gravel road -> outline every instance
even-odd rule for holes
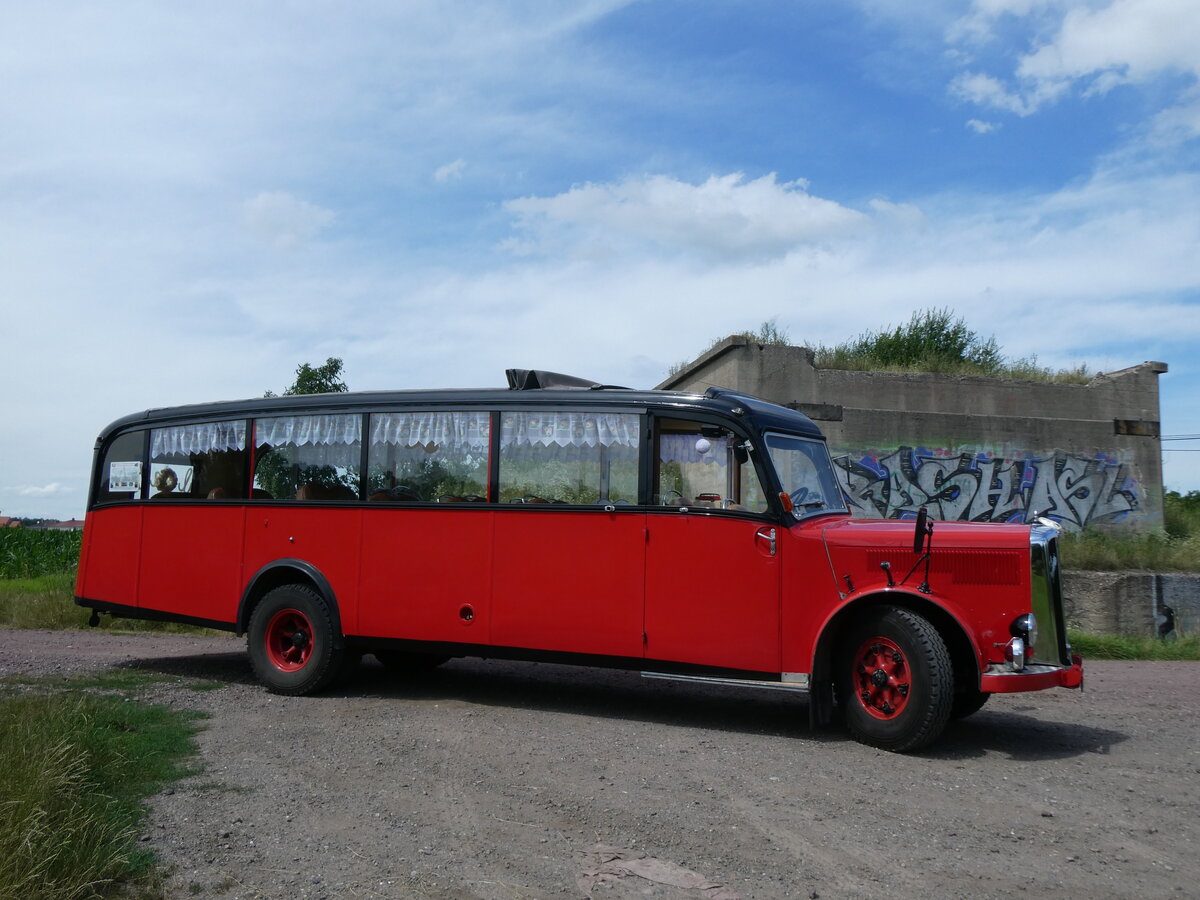
[[[210,714],[199,740],[203,771],[153,798],[145,839],[170,868],[170,896],[241,898],[642,898],[749,898],[1172,897],[1200,897],[1200,663],[1088,662],[1086,693],[1059,691],[995,697],[983,711],[950,727],[941,743],[921,755],[897,756],[852,743],[840,729],[811,733],[803,697],[643,680],[636,674],[542,664],[456,660],[414,681],[391,677],[369,659],[352,684],[314,698],[270,696],[253,682],[243,644],[233,638],[69,632],[0,631],[0,674],[66,674],[119,665],[186,678],[153,688],[149,699]],[[216,691],[189,690],[190,679],[216,680]]]

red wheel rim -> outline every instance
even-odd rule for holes
[[[313,652],[313,630],[309,621],[305,615],[295,609],[285,609],[276,613],[267,625],[264,639],[268,658],[273,665],[282,671],[295,671],[306,665]]]
[[[884,720],[894,719],[902,713],[911,696],[911,677],[906,658],[895,642],[885,637],[873,637],[864,642],[856,652],[853,662],[853,682],[858,703],[873,717]]]

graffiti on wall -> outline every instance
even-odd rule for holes
[[[1019,454],[1007,459],[986,451],[976,453],[902,447],[888,454],[868,453],[836,456],[834,460],[840,483],[853,513],[862,517],[912,518],[923,505],[938,519],[992,522],[1024,522],[1040,515],[1057,521],[1070,530],[1080,530],[1089,525],[1116,522],[1135,514],[1139,507],[1139,482],[1114,455],[1099,453],[1093,456],[1055,452],[1049,455]]]

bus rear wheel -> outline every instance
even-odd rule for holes
[[[306,585],[292,584],[278,587],[268,592],[254,609],[250,621],[247,640],[248,650],[256,676],[273,693],[292,695],[308,694],[324,688],[340,673],[343,652],[335,647],[333,620],[326,602],[316,591]]]
[[[839,653],[837,687],[844,719],[853,736],[862,743],[897,752],[915,751],[928,745],[942,733],[950,717],[954,696],[954,677],[951,659],[945,643],[937,629],[923,617],[907,609],[887,606],[868,611],[846,634]]]

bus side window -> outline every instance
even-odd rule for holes
[[[740,437],[721,427],[693,421],[674,419],[660,419],[656,429],[657,450],[653,503],[664,506],[724,509],[760,513],[767,511],[766,496]]]
[[[149,484],[150,499],[241,499],[246,496],[248,460],[245,419],[191,424],[155,429],[151,433]]]
[[[146,445],[146,431],[136,431],[122,434],[110,442],[104,452],[99,471],[100,482],[97,486],[96,503],[107,503],[140,499],[143,486],[143,462]]]
[[[293,499],[303,501],[354,501],[359,498],[360,482],[362,415],[309,415],[263,418],[254,420],[255,467],[251,495],[253,499]]]
[[[499,478],[500,503],[637,504],[640,419],[639,414],[609,414],[586,411],[506,411],[501,414]]]
[[[421,411],[376,413],[370,416],[370,443],[368,451],[367,493],[369,501],[396,502],[481,502],[487,500],[488,466],[491,414],[484,411]]]

